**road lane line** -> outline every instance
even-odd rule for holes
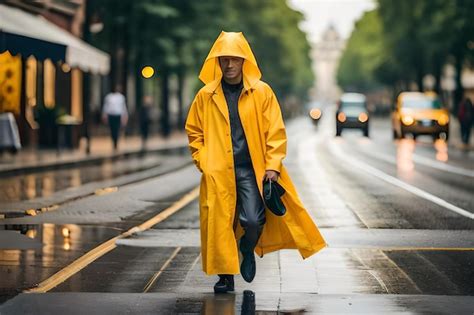
[[[328,243],[328,248],[337,249],[358,249],[367,250],[390,251],[474,251],[474,247],[420,247],[412,246],[414,247],[398,246],[379,246],[375,245],[367,246],[353,246],[355,245],[347,246],[332,246],[331,243]]]
[[[474,171],[469,170],[464,168],[458,167],[443,163],[435,161],[417,154],[412,154],[412,160],[418,164],[459,175],[469,177],[474,177]],[[390,155],[386,154],[365,149],[360,149],[362,152],[380,160],[385,161],[392,164],[397,165],[397,161],[396,158]]]
[[[375,249],[383,251],[474,251],[474,248],[464,247],[451,247],[453,248],[447,247],[382,247],[374,248],[376,247],[372,248]]]
[[[371,274],[374,279],[378,282],[381,287],[387,294],[390,293],[388,288],[382,279],[383,278],[380,278],[374,270],[372,270],[355,251],[351,251],[352,255],[356,257],[358,261],[362,264],[365,270],[370,274]]]
[[[380,170],[354,158],[348,158],[336,144],[332,141],[329,141],[329,147],[330,151],[340,159],[370,174],[391,184],[399,187],[411,193],[436,204],[458,214],[470,219],[474,219],[474,214],[466,210],[456,206],[444,200],[421,189],[406,183],[392,176],[387,174]]]
[[[183,247],[177,247],[173,252],[166,262],[163,264],[159,271],[154,274],[152,278],[148,281],[143,290],[143,293],[147,293],[151,288],[154,284],[158,278],[176,256],[182,248]]]
[[[370,227],[365,221],[354,209],[350,208],[337,192],[333,189],[328,178],[328,173],[324,168],[320,159],[317,155],[317,147],[324,139],[320,137],[312,137],[310,133],[305,137],[304,133],[301,137],[296,138],[297,146],[297,157],[300,170],[305,180],[308,184],[307,186],[318,200],[322,206],[320,211],[326,211],[334,209],[341,209],[338,211],[343,211],[348,220],[352,221],[351,225],[356,227],[360,225],[367,227]],[[313,185],[316,177],[318,180],[318,185]]]
[[[459,167],[439,162],[436,161],[417,154],[413,154],[413,160],[418,163],[445,171],[468,177],[474,177],[474,171]]]
[[[198,255],[194,261],[193,262],[190,268],[190,270],[194,269],[195,265],[197,264],[199,260],[201,255]]]
[[[389,257],[383,250],[379,250],[380,254],[384,256],[389,264],[391,264],[394,268],[398,270],[398,271],[413,287],[416,291],[421,294],[423,292],[422,291],[418,286],[414,280],[397,264],[396,264],[394,260]]]
[[[167,218],[187,205],[199,196],[199,185],[186,194],[180,199],[164,210],[152,218],[137,226],[131,228],[125,232],[101,244],[88,252],[40,283],[36,287],[24,290],[25,293],[44,293],[57,286],[87,266],[91,263],[117,247],[116,242],[119,239],[128,237],[138,232],[146,230]]]

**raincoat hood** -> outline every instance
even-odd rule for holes
[[[205,61],[200,73],[199,78],[206,85],[214,81],[220,81],[223,75],[219,64],[218,57],[225,56],[239,57],[244,59],[243,69],[242,67],[244,88],[248,89],[254,86],[261,79],[261,73],[259,69],[254,55],[249,44],[242,33],[243,32],[226,32],[222,31],[212,47]]]

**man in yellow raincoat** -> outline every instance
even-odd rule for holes
[[[326,246],[325,241],[301,202],[293,184],[282,162],[286,154],[286,134],[279,104],[275,95],[269,85],[260,80],[261,73],[250,47],[242,33],[221,32],[206,58],[199,77],[206,84],[197,94],[189,110],[185,127],[193,160],[201,173],[200,196],[201,251],[203,271],[208,275],[217,274],[219,279],[214,288],[215,293],[234,291],[233,275],[240,273],[246,282],[252,282],[256,272],[254,251],[262,257],[266,253],[281,249],[298,249],[304,259]],[[277,181],[287,192],[281,197],[287,211],[283,216],[276,216],[264,207],[262,196],[263,180]],[[243,258],[239,267],[239,249]]]

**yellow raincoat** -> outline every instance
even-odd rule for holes
[[[286,134],[279,104],[270,86],[260,80],[261,74],[249,45],[242,33],[222,32],[211,49],[198,77],[206,84],[197,94],[189,110],[185,128],[188,135],[191,154],[196,166],[202,173],[200,188],[200,201],[201,250],[203,271],[209,274],[239,274],[239,259],[237,241],[243,234],[243,230],[239,223],[234,229],[234,218],[236,214],[236,189],[231,134],[228,109],[221,85],[222,74],[218,60],[218,56],[234,56],[244,58],[243,71],[243,88],[238,104],[238,110],[246,138],[259,190],[262,196],[263,178],[266,170],[275,170],[281,173],[277,182],[287,191],[281,198],[287,209],[285,216],[277,217],[266,208],[266,222],[255,251],[260,256],[275,250],[297,248],[304,259],[326,246],[325,242],[316,226],[300,201],[294,186],[282,162],[286,154]]]

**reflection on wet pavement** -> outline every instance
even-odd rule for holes
[[[51,224],[45,224],[41,225],[0,225],[0,238],[6,231],[17,231],[31,239],[38,242],[43,245],[35,248],[25,250],[17,249],[0,249],[0,272],[2,275],[2,279],[0,287],[0,292],[6,293],[24,289],[47,278],[68,264],[73,260],[95,246],[99,242],[110,238],[118,234],[115,229],[102,226],[83,226],[72,224],[57,225]],[[17,244],[18,248],[22,248],[21,244]]]
[[[447,162],[448,160],[448,147],[446,141],[441,139],[437,139],[434,144],[434,146],[436,150],[436,160],[443,162]]]
[[[411,173],[415,169],[415,165],[414,160],[421,162],[425,161],[429,158],[423,158],[415,155],[415,150],[418,144],[415,140],[411,139],[401,139],[396,142],[397,154],[397,167],[398,171],[407,174]],[[448,162],[448,146],[445,140],[437,139],[432,146],[433,146],[434,150],[433,151],[435,160],[444,163]],[[420,161],[421,158],[424,161]]]
[[[236,296],[233,294],[221,294],[223,295],[210,296],[206,296],[202,301],[201,314],[210,315],[218,314],[227,315],[233,315],[235,308],[235,300]],[[180,304],[184,306],[185,302]],[[178,307],[178,311],[182,311],[179,309]]]
[[[79,314],[195,314],[218,315],[236,314],[255,315],[296,314],[442,314],[471,314],[474,307],[474,302],[471,296],[460,296],[396,295],[376,295],[358,294],[354,295],[334,294],[329,295],[321,294],[288,294],[256,293],[256,312],[243,312],[242,293],[230,294],[223,296],[218,296],[211,294],[180,294],[160,293],[150,294],[128,293],[107,293],[99,294],[94,292],[84,293],[22,294],[0,306],[0,313],[5,314]],[[305,307],[295,307],[295,305],[305,305]]]
[[[99,165],[84,166],[79,168],[40,172],[27,175],[6,176],[0,180],[0,201],[5,202],[28,200],[40,197],[46,197],[51,196],[54,192],[73,187],[78,187],[86,183],[110,179],[155,167],[159,165],[162,160],[161,156],[155,154],[139,158],[133,158],[116,161],[108,160]]]
[[[415,148],[415,141],[411,139],[400,139],[397,143],[397,170],[402,173],[407,174],[411,174],[415,167],[413,160],[413,155]]]
[[[310,258],[302,261],[298,254],[290,251],[283,251],[266,255],[261,259],[257,259],[257,276],[252,284],[245,283],[240,277],[236,277],[236,290],[252,290],[256,292],[332,294],[357,294],[406,293],[416,294],[420,292],[406,274],[391,261],[382,251],[372,250],[326,249],[315,258]],[[199,292],[204,293],[209,292],[216,279],[206,276],[200,269],[200,263],[197,263],[189,273],[181,286],[181,292],[186,293]]]

